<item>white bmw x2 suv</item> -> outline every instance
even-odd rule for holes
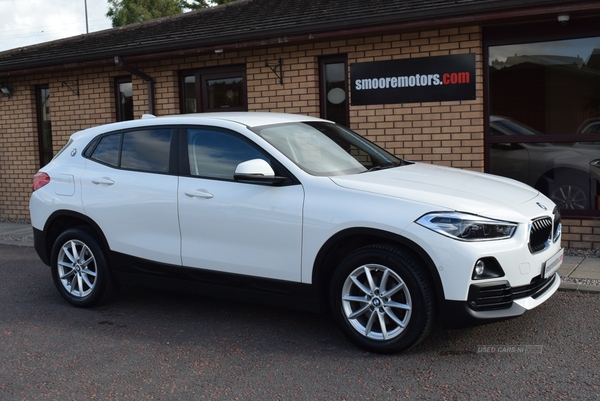
[[[120,286],[135,285],[191,291],[206,295],[316,311],[330,311],[343,333],[357,345],[374,353],[397,353],[419,343],[430,333],[435,318],[441,319],[442,327],[458,328],[516,317],[546,301],[559,287],[558,269],[563,259],[560,215],[554,203],[536,190],[519,182],[486,174],[402,160],[340,125],[321,119],[297,115],[251,112],[168,116],[104,125],[75,133],[55,158],[35,175],[30,209],[37,254],[51,268],[53,280],[63,299],[78,307],[92,307],[108,300]]]

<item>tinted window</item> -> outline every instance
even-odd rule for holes
[[[93,152],[91,158],[100,162],[116,167],[118,167],[120,146],[121,138],[121,134],[116,134],[103,137],[99,142],[97,146]]]
[[[168,172],[169,168],[169,163],[171,132],[171,129],[156,129],[152,130],[141,130],[104,136],[99,140],[90,157],[94,160],[114,167],[140,171],[155,172]]]
[[[188,132],[188,152],[190,164],[190,175],[220,179],[233,180],[234,173],[238,164],[253,159],[263,159],[269,161],[262,153],[251,144],[245,140],[235,135],[225,132],[207,129],[190,129]]]
[[[155,172],[167,172],[169,167],[169,160],[171,133],[171,129],[160,129],[156,130],[144,130],[124,133],[121,161],[121,168],[144,171]]]

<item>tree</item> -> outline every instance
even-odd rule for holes
[[[220,5],[236,0],[133,0],[108,0],[109,10],[106,15],[112,20],[112,27],[118,27],[133,23],[140,22],[182,13],[184,9],[193,10],[210,7],[216,5]]]
[[[231,2],[236,0],[193,0],[189,1],[183,0],[181,2],[183,7],[189,9],[193,10],[210,7],[216,5],[220,5]]]
[[[140,22],[182,13],[182,0],[108,0],[109,10],[106,15],[112,20],[112,27],[118,27],[133,23]]]

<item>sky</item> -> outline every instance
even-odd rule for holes
[[[87,1],[87,20],[90,33],[111,28],[111,21],[106,16],[108,9],[107,0],[0,0],[0,51],[3,51],[58,39],[75,36],[86,33],[85,5]]]

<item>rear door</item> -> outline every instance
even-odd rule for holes
[[[180,250],[180,236],[177,209],[177,176],[173,172],[175,161],[171,151],[176,151],[176,144],[171,142],[176,138],[171,127],[138,129],[113,133],[104,136],[89,150],[86,168],[81,180],[83,202],[86,214],[98,224],[106,236],[111,250],[144,259],[177,265],[181,265]]]

